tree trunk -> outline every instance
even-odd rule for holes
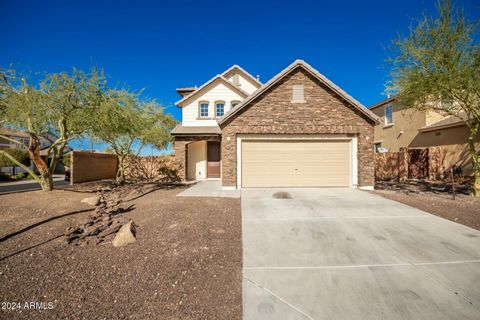
[[[51,174],[49,173],[45,176],[42,175],[42,178],[40,184],[43,191],[52,191],[54,186],[53,185],[53,178]]]
[[[124,158],[123,156],[119,156],[118,159],[118,168],[116,178],[117,183],[119,183],[121,184],[125,182],[125,173],[124,162]]]
[[[474,176],[474,181],[472,189],[473,189],[473,196],[478,197],[480,197],[480,152],[477,152],[475,146],[475,138],[479,128],[480,127],[476,126],[471,128],[470,129],[470,134],[468,140],[468,145],[469,149],[472,159],[472,164]]]
[[[34,134],[30,133],[29,154],[31,159],[34,163],[36,167],[40,174],[40,180],[39,182],[43,191],[49,191],[53,190],[53,179],[47,164],[40,154],[40,139]]]

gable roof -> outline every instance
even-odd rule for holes
[[[192,98],[198,96],[199,93],[201,93],[211,84],[218,82],[222,83],[238,94],[244,98],[248,96],[248,93],[236,86],[221,75],[217,75],[205,83],[196,90],[187,95],[180,100],[175,103],[178,107],[182,107],[186,105],[187,101],[188,101]]]
[[[356,100],[324,76],[303,60],[295,60],[294,62],[271,79],[261,87],[249,96],[234,108],[227,112],[219,122],[220,125],[226,121],[275,84],[292,72],[298,68],[302,68],[308,72],[323,84],[333,91],[358,110],[376,123],[378,123],[378,117]]]
[[[249,73],[238,65],[234,65],[222,73],[222,77],[223,76],[226,78],[235,71],[236,71],[244,75],[244,78],[253,84],[256,88],[260,88],[262,85],[262,83],[255,77],[254,77]]]
[[[367,108],[370,110],[374,109],[375,108],[379,107],[394,101],[396,100],[396,96],[392,96],[377,103]]]
[[[244,75],[246,79],[252,83],[252,84],[258,88],[262,85],[258,80],[238,65],[234,65],[228,69],[221,74],[216,75],[201,86],[192,91],[191,93],[186,95],[180,100],[174,104],[180,107],[185,105],[188,100],[202,92],[211,84],[217,81],[221,82],[237,93],[244,98],[248,96],[249,94],[226,79],[226,75],[227,76],[234,71],[238,71]]]

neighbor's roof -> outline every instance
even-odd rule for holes
[[[219,121],[219,125],[223,123],[246,106],[252,101],[293,71],[300,67],[309,72],[313,76],[356,108],[365,115],[375,122],[379,121],[377,116],[356,100],[332,82],[303,60],[296,60],[282,71],[249,96],[234,108],[227,112],[223,118]]]
[[[375,108],[379,107],[394,101],[396,100],[396,97],[394,96],[392,96],[377,103],[367,108],[370,110],[374,109]]]
[[[187,126],[177,125],[171,132],[172,135],[193,135],[191,134],[200,135],[216,135],[221,134],[221,129],[217,126]]]
[[[433,131],[443,129],[460,126],[465,125],[464,121],[456,117],[451,116],[446,118],[445,118],[435,123],[428,126],[423,127],[419,129],[418,130],[418,131],[423,132]]]
[[[30,138],[29,137],[28,133],[10,128],[9,128],[4,127],[0,128],[0,134],[7,136],[21,137],[28,138]]]

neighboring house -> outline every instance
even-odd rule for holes
[[[216,76],[198,88],[183,88],[178,90],[183,98],[176,103],[182,110],[182,123],[173,129],[175,155],[180,177],[184,180],[221,179],[224,188],[258,187],[359,187],[372,188],[374,184],[373,151],[373,130],[378,120],[375,115],[341,89],[302,60],[297,60],[263,85],[239,66],[235,66]]]
[[[23,143],[24,146],[14,142],[4,139],[0,137],[0,149],[13,148],[15,149],[20,148],[26,149],[24,148],[29,145],[29,134],[21,131],[3,127],[4,128],[0,128],[0,134]],[[44,137],[40,137],[40,153],[43,157],[48,155],[48,149],[50,146],[54,138],[52,136],[50,140]],[[0,168],[0,172],[10,173],[13,171],[11,167]],[[64,168],[63,168],[62,164],[58,163],[55,172],[63,172]],[[15,169],[16,172],[24,172],[24,170],[17,166]],[[65,149],[65,153],[69,152],[72,150],[67,146]],[[29,168],[34,168],[33,162]]]
[[[435,147],[442,152],[443,171],[447,171],[453,166],[458,166],[462,167],[464,175],[473,175],[471,160],[466,142],[469,135],[469,131],[463,121],[451,116],[446,117],[436,112],[430,112],[420,111],[403,106],[397,103],[394,97],[382,101],[368,108],[380,118],[380,123],[375,127],[374,136],[375,150],[396,152],[401,148],[406,148],[415,149]],[[477,146],[480,151],[480,133],[476,136]]]

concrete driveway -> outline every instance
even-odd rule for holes
[[[480,232],[390,200],[362,191],[351,189],[243,189],[242,194],[243,242],[244,250],[244,271],[243,287],[244,319],[425,319],[480,319]]]

